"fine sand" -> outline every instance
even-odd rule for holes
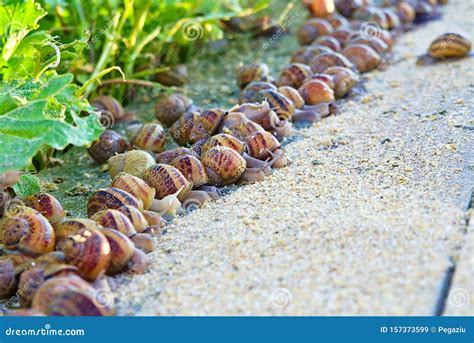
[[[366,93],[343,104],[339,116],[327,118],[311,128],[298,130],[286,147],[291,166],[277,171],[263,183],[233,188],[226,196],[174,221],[161,240],[157,251],[150,255],[152,263],[149,271],[142,275],[125,274],[117,277],[115,293],[120,315],[432,315],[446,304],[445,314],[474,315],[474,297],[473,222],[468,226],[469,213],[468,208],[473,186],[474,72],[473,58],[425,67],[416,67],[416,59],[437,35],[450,31],[464,32],[474,41],[472,22],[474,2],[457,0],[442,9],[443,17],[402,36],[397,42],[393,62],[386,71],[376,71],[365,76]],[[445,297],[446,274],[453,262],[456,266],[449,296]]]

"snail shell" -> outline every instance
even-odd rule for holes
[[[340,66],[348,68],[351,68],[353,65],[345,56],[339,53],[334,52],[330,53],[324,53],[319,55],[312,60],[311,64],[311,68],[314,73],[323,73],[327,68],[335,66]]]
[[[97,96],[91,100],[90,104],[94,107],[100,112],[104,111],[112,114],[114,118],[119,119],[124,117],[125,113],[122,106],[118,101],[118,100],[110,96]]]
[[[144,209],[143,208],[143,203],[132,195],[125,191],[121,189],[110,187],[111,188],[101,189],[95,191],[89,200],[87,207],[88,215],[90,217],[97,212],[102,210],[111,209],[117,209],[123,206],[131,206],[135,207],[140,210]]]
[[[17,277],[17,272],[15,268],[14,264],[12,260],[8,258],[2,257],[0,260],[0,299],[6,299],[12,296],[16,292],[18,282]]]
[[[351,17],[356,10],[363,6],[367,6],[367,1],[363,0],[336,0],[335,3],[336,8],[340,14],[346,17]]]
[[[397,14],[402,23],[412,23],[415,19],[416,14],[415,9],[412,4],[411,4],[407,1],[403,1],[398,4],[396,8],[397,12]]]
[[[428,54],[433,57],[438,59],[449,58],[460,58],[464,57],[468,55],[472,47],[471,43],[467,38],[460,34],[456,33],[445,33],[434,40],[431,44],[428,50]]]
[[[241,103],[249,103],[258,102],[263,98],[261,94],[260,93],[261,90],[267,89],[276,90],[276,86],[273,84],[268,82],[254,81],[250,83],[243,89],[239,99]]]
[[[241,89],[245,87],[248,84],[253,81],[260,81],[265,79],[269,74],[269,69],[267,64],[263,63],[254,63],[252,64],[248,64],[241,67],[237,72],[236,80],[237,78],[237,83]]]
[[[387,29],[392,30],[400,26],[401,25],[401,21],[399,17],[395,11],[393,9],[389,8],[383,8],[382,11],[385,17],[387,24]]]
[[[272,134],[267,131],[259,131],[255,132],[248,137],[246,141],[247,151],[250,156],[257,159],[261,160],[265,160],[270,157],[273,151],[281,146],[279,141]]]
[[[132,175],[137,177],[142,178],[144,171],[151,166],[155,164],[155,159],[147,152],[140,150],[133,150],[122,154],[111,157],[108,162],[109,168],[109,173],[112,178],[121,172],[125,172]]]
[[[329,36],[324,36],[315,40],[312,44],[314,44],[328,47],[329,48],[333,51],[336,52],[340,51],[342,47],[341,48],[341,44],[336,38]]]
[[[108,304],[101,303],[99,298],[100,294],[87,282],[76,276],[65,276],[50,279],[43,284],[36,293],[32,302],[32,309],[43,313],[50,316],[106,316],[115,314],[113,310]]]
[[[151,205],[152,202],[155,197],[155,189],[149,186],[146,182],[139,178],[130,174],[122,172],[117,175],[112,182],[111,187],[118,188],[124,190],[143,202],[143,208],[148,209]]]
[[[361,44],[369,46],[380,55],[381,55],[385,54],[388,50],[388,45],[381,39],[375,36],[371,37],[370,39],[362,38],[362,37],[358,35],[350,39],[349,43],[347,43],[351,45],[354,44]]]
[[[301,45],[309,45],[319,37],[323,36],[332,32],[333,29],[330,23],[326,20],[318,18],[312,18],[305,23],[297,32],[297,36],[298,40]]]
[[[260,103],[246,103],[237,105],[230,109],[229,113],[235,112],[242,113],[249,119],[257,122],[262,120],[263,116],[267,114],[270,110],[270,106],[267,101],[264,101]]]
[[[188,82],[188,74],[186,65],[179,64],[181,65],[176,65],[169,68],[170,69],[155,74],[153,78],[154,81],[168,87],[175,86],[179,87],[183,85]]]
[[[62,249],[64,253],[67,262],[76,266],[79,270],[81,276],[90,281],[96,280],[100,276],[106,271],[109,265],[111,255],[110,246],[107,239],[101,231],[89,228],[88,229],[84,229],[68,237]]]
[[[334,84],[334,93],[337,98],[343,97],[359,80],[359,76],[355,72],[350,69],[342,67],[331,67],[326,70],[326,74],[333,76]]]
[[[170,164],[172,160],[173,160],[177,157],[183,155],[194,155],[197,157],[191,149],[183,147],[178,147],[176,148],[164,151],[156,155],[156,163],[166,164]]]
[[[350,27],[350,23],[349,22],[344,16],[338,14],[334,14],[327,18],[326,18],[333,28],[333,29],[337,30],[336,29],[347,27]]]
[[[321,103],[334,101],[335,99],[333,90],[324,82],[319,80],[310,80],[301,86],[298,90],[307,105],[315,105]]]
[[[65,218],[65,212],[62,206],[58,200],[53,196],[49,194],[45,193],[38,193],[33,195],[28,196],[25,200],[25,202],[27,205],[41,213],[53,225],[58,223]]]
[[[182,145],[188,144],[190,141],[191,133],[193,129],[196,119],[200,114],[197,112],[189,112],[182,115],[171,127],[169,131],[173,139],[177,144]]]
[[[124,270],[127,266],[133,256],[135,247],[133,241],[121,232],[114,229],[104,229],[100,231],[106,238],[110,246],[110,262],[108,267],[106,271],[107,275],[114,275]]]
[[[194,156],[190,155],[182,155],[177,157],[172,161],[170,165],[174,167],[180,171],[188,181],[192,183],[193,188],[199,187],[205,184],[209,181],[204,167],[199,159]]]
[[[110,130],[105,130],[101,135],[98,140],[92,143],[91,147],[88,150],[89,155],[91,156],[93,160],[100,164],[106,163],[108,159],[117,154],[122,153],[128,149],[128,144],[126,140],[119,134],[114,131]]]
[[[137,232],[133,224],[127,216],[121,212],[117,210],[113,209],[106,209],[108,210],[103,210],[96,213],[91,218],[104,228],[108,228],[116,230],[120,232],[128,237],[134,236]]]
[[[345,49],[343,53],[357,68],[359,72],[364,73],[372,70],[378,67],[381,61],[381,56],[370,47],[366,45],[360,44],[351,44]]]
[[[347,42],[353,34],[353,32],[351,29],[347,28],[341,28],[337,30],[330,34],[330,37],[335,38],[340,44],[342,48]]]
[[[141,212],[141,211],[136,208],[132,206],[123,206],[117,209],[117,210],[126,216],[130,221],[134,227],[137,232],[142,232],[149,224],[144,216]]]
[[[289,86],[297,88],[301,86],[305,79],[309,77],[312,73],[311,68],[305,64],[297,63],[293,63],[283,69],[280,75],[278,82],[278,86]]]
[[[292,87],[288,86],[283,86],[278,88],[278,92],[279,92],[292,101],[295,106],[296,110],[302,108],[305,104],[304,100],[296,89]]]
[[[325,83],[332,89],[336,88],[335,87],[334,79],[333,76],[325,73],[323,74],[315,74],[310,78],[306,81],[314,80],[318,80],[321,81]],[[333,68],[343,68],[341,67],[330,67]]]
[[[202,158],[202,161],[205,167],[211,183],[216,186],[220,186],[232,184],[240,178],[246,167],[246,160],[237,152],[230,148],[220,146],[216,146],[208,150]]]
[[[162,126],[158,124],[154,123],[147,123],[142,126],[135,132],[131,138],[132,145],[140,149],[147,150],[158,153],[163,151],[166,141],[165,133]]]
[[[214,134],[217,129],[221,123],[227,111],[220,109],[210,109],[203,112],[195,118],[194,124],[192,130],[190,134],[190,142],[194,143],[198,141],[209,137]]]
[[[183,199],[191,189],[192,185],[179,170],[172,166],[164,164],[157,164],[145,170],[144,176],[144,180],[151,186],[155,188],[156,192],[156,196],[158,199],[162,199],[167,196],[175,193],[181,189],[178,195],[179,200]]]
[[[358,20],[366,22],[373,22],[377,24],[380,28],[388,29],[389,25],[385,15],[383,11],[377,7],[369,6],[365,6],[367,7],[362,7],[356,10],[352,15],[352,19]]]
[[[90,228],[97,229],[101,229],[100,225],[99,225],[94,221],[89,219],[79,218],[70,218],[72,219],[67,219],[63,221],[55,227],[56,237],[56,249],[62,250],[61,249],[68,237],[81,231],[82,230]]]
[[[172,125],[190,108],[193,103],[192,99],[191,99],[184,95],[177,93],[173,94],[165,97],[155,105],[155,115],[158,120],[166,127],[170,127]]]
[[[227,134],[217,134],[208,139],[204,144],[202,148],[202,155],[203,155],[212,148],[216,146],[222,146],[230,148],[234,150],[240,154],[242,154],[245,148],[244,143],[237,138],[231,135]],[[198,187],[200,186],[195,186]]]
[[[280,119],[290,120],[293,115],[295,110],[295,106],[293,102],[285,96],[277,91],[269,90],[263,90],[262,93],[264,95],[273,111],[275,111]]]
[[[325,46],[320,45],[314,46],[316,45],[309,45],[311,46],[306,46],[296,51],[292,54],[291,61],[293,63],[300,63],[306,65],[310,65],[311,61],[317,56],[322,53],[328,53],[333,52],[331,49]]]
[[[35,255],[45,254],[53,251],[55,245],[56,237],[55,232],[53,228],[46,218],[37,211],[32,210],[30,211],[26,211],[12,217],[5,218],[0,224],[0,241],[4,244],[7,249],[18,249],[28,254]]]
[[[235,136],[240,140],[245,140],[245,138],[253,132],[258,131],[263,131],[265,130],[262,125],[259,124],[253,121],[247,119],[247,120],[244,121],[240,123],[234,125],[229,128],[228,132]],[[276,115],[274,111],[270,111],[269,113],[274,113],[272,114]]]

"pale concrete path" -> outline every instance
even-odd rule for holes
[[[461,31],[472,35],[472,18],[474,3],[458,0],[443,9],[444,18],[401,37],[395,51],[395,60],[388,70],[370,74],[366,83],[367,95],[344,104],[341,116],[329,118],[312,128],[297,131],[293,142],[286,147],[293,165],[275,173],[268,181],[243,187],[191,214],[174,221],[156,253],[152,255],[153,263],[150,272],[139,276],[121,275],[116,293],[121,314],[158,315],[428,315],[435,313],[451,257],[457,263],[451,289],[458,288],[470,299],[460,306],[453,297],[440,303],[447,305],[447,314],[473,314],[473,226],[467,227],[467,208],[473,185],[473,114],[474,68],[472,59],[422,68],[415,66],[416,55],[423,53],[433,38],[447,31]]]

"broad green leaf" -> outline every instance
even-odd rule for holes
[[[36,177],[32,175],[26,174],[22,175],[21,174],[19,181],[13,186],[13,190],[14,190],[16,195],[23,199],[31,195],[41,192],[40,180]]]

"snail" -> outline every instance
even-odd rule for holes
[[[111,157],[108,161],[109,169],[109,173],[112,178],[116,178],[114,177],[121,172],[125,172],[134,176],[141,178],[143,177],[143,174],[146,169],[155,164],[155,159],[147,152],[140,150],[133,150]]]
[[[278,80],[277,85],[280,86],[290,86],[296,88],[300,87],[306,78],[313,74],[312,73],[311,68],[305,64],[297,63],[293,63],[283,69]]]
[[[281,148],[280,142],[273,135],[267,131],[259,131],[255,132],[248,137],[246,141],[247,152],[250,156],[259,160],[266,160],[271,157],[275,157],[274,154],[278,154],[282,155],[283,151]]]
[[[145,272],[149,264],[149,259],[147,255],[141,250],[135,247],[134,252],[132,258],[128,264],[128,269],[134,273],[139,274],[141,274]]]
[[[340,98],[347,94],[350,89],[359,81],[359,76],[355,72],[350,69],[342,67],[330,67],[324,72],[327,74],[333,76],[334,84],[334,93],[336,98]]]
[[[315,16],[316,17],[325,18],[330,16],[334,13],[335,9],[334,1],[332,0],[319,0],[315,1],[311,0],[304,0],[304,4],[306,8],[310,11],[311,15]]]
[[[100,210],[111,209],[117,209],[125,205],[135,207],[140,210],[144,209],[143,208],[143,203],[132,195],[125,191],[119,188],[109,187],[110,188],[100,189],[94,192],[90,198],[87,205],[87,212],[89,217],[90,217]]]
[[[161,99],[155,106],[155,116],[165,127],[169,127],[172,125],[186,112],[194,110],[193,107],[193,100],[183,94],[175,93]]]
[[[360,44],[351,44],[347,47],[346,47],[343,53],[357,68],[359,72],[364,73],[372,70],[378,67],[381,61],[381,56],[370,47],[366,45]]]
[[[121,232],[114,229],[109,228],[105,228],[100,231],[106,238],[110,246],[110,262],[106,270],[106,275],[114,275],[126,269],[134,254],[135,246],[132,240],[128,236]]]
[[[128,237],[134,236],[137,232],[133,224],[130,220],[125,214],[120,211],[113,209],[108,209],[97,212],[90,218],[103,227],[112,229],[116,230],[120,232]]]
[[[206,141],[203,146],[202,151],[203,155],[212,148],[216,146],[222,146],[230,148],[241,154],[244,152],[245,147],[244,143],[237,138],[231,135],[221,133],[223,134],[218,134],[213,136]],[[196,187],[200,187],[201,185]]]
[[[310,45],[302,48],[296,51],[292,54],[291,61],[293,63],[300,63],[306,65],[310,65],[311,61],[317,56],[322,53],[328,53],[333,52],[331,49],[325,46],[319,45]]]
[[[264,96],[268,102],[273,111],[275,111],[280,119],[290,120],[294,113],[295,107],[294,103],[285,96],[277,91],[269,90],[264,90],[260,92],[264,95]]]
[[[194,151],[188,148],[182,147],[176,147],[176,148],[164,151],[156,155],[156,163],[166,164],[170,164],[176,157],[184,155],[193,155],[197,157],[198,157],[198,155],[194,153]]]
[[[78,232],[69,236],[62,247],[62,251],[64,252],[66,262],[75,265],[79,270],[81,276],[90,281],[94,281],[106,271],[109,265],[111,256],[110,244],[109,244],[107,239],[101,231],[94,228],[80,229]]]
[[[4,218],[0,225],[0,241],[4,244],[7,249],[18,249],[28,254],[35,256],[47,253],[53,251],[56,240],[56,235],[54,229],[45,217],[35,210],[32,209],[19,212],[19,214],[9,217]]]
[[[341,44],[336,38],[329,36],[324,36],[315,40],[312,44],[320,45],[321,46],[325,46],[331,49],[332,51],[337,52],[341,50]]]
[[[323,74],[316,74],[312,75],[309,79],[306,80],[306,82],[313,80],[318,80],[323,82],[327,84],[330,88],[334,90],[335,86],[335,84],[333,76],[326,73],[321,73]],[[341,67],[331,67],[327,69],[334,68],[343,68]]]
[[[179,170],[182,174],[188,181],[192,183],[194,189],[208,183],[208,177],[203,165],[200,160],[196,157],[192,155],[182,155],[175,158],[175,159],[169,164]]]
[[[370,47],[376,52],[380,55],[384,55],[388,50],[388,45],[381,39],[376,36],[370,37],[369,39],[365,38],[364,38],[360,35],[356,35],[351,38],[348,43],[349,45],[356,44],[361,44],[366,45]]]
[[[367,1],[365,0],[335,0],[335,5],[338,12],[342,15],[346,17],[351,17],[355,11],[363,6],[367,6]]]
[[[26,197],[25,202],[26,205],[34,209],[40,213],[53,225],[57,224],[62,221],[65,217],[65,212],[62,206],[58,200],[53,196],[47,193],[38,193],[33,195]]]
[[[352,15],[352,19],[358,20],[366,22],[370,22],[374,23],[380,27],[384,29],[388,29],[389,27],[388,22],[384,13],[381,9],[371,6],[366,6],[357,9]]]
[[[320,103],[327,102],[331,102],[335,100],[334,93],[332,89],[324,82],[319,80],[310,80],[302,85],[298,90],[300,94],[305,101],[306,104],[311,105],[316,105]]]
[[[19,181],[21,175],[21,171],[8,171],[0,175],[0,191],[3,191],[8,188],[11,187]]]
[[[460,58],[468,56],[470,52],[472,45],[470,41],[465,37],[458,33],[445,33],[434,40],[430,45],[428,50],[428,54],[432,57],[439,59],[452,58]]]
[[[169,132],[175,142],[180,145],[184,145],[190,143],[191,139],[190,140],[191,135],[196,119],[200,114],[197,112],[188,112],[181,116],[170,128]]]
[[[342,28],[350,27],[350,24],[348,20],[343,16],[336,13],[335,13],[330,16],[326,18],[333,28],[334,30]]]
[[[22,273],[25,269],[25,267],[30,260],[27,256],[15,254],[8,254],[10,255],[0,256],[0,299],[6,299],[10,297],[14,294],[17,289],[18,283],[18,275]]]
[[[385,27],[389,30],[391,30],[395,29],[401,25],[401,21],[398,15],[393,9],[389,8],[383,8],[381,10],[385,17],[387,23],[387,27]]]
[[[340,43],[341,47],[345,46],[345,45],[350,38],[353,34],[353,32],[351,29],[347,28],[340,28],[338,29],[329,35],[330,37],[334,38]]]
[[[154,123],[145,124],[135,131],[130,140],[133,146],[143,150],[148,150],[153,152],[158,153],[164,150],[166,139],[164,131],[162,126],[158,124]]]
[[[151,206],[152,202],[155,197],[155,189],[147,184],[146,182],[139,178],[130,174],[122,172],[117,174],[113,180],[111,186],[112,187],[124,190],[138,199],[142,201],[144,209],[148,209]]]
[[[215,146],[207,151],[202,158],[202,162],[204,165],[210,181],[214,186],[222,186],[231,184],[238,180],[246,168],[246,161],[240,154],[231,148],[220,146]]]
[[[242,91],[239,99],[241,103],[249,103],[258,102],[262,100],[263,98],[261,94],[260,95],[260,91],[265,89],[276,90],[276,86],[274,84],[267,82],[255,81],[253,81],[247,85]]]
[[[135,246],[135,247],[140,249],[146,253],[149,253],[155,251],[157,247],[157,245],[156,241],[154,237],[148,234],[139,233],[131,238],[132,241]]]
[[[39,288],[34,297],[32,303],[32,309],[50,316],[106,316],[113,315],[114,311],[109,304],[100,301],[104,294],[99,293],[87,282],[77,276],[66,276],[53,278],[47,281]]]
[[[193,126],[189,136],[189,142],[194,143],[202,139],[205,139],[209,137],[214,134],[217,129],[222,121],[227,111],[220,109],[209,109],[201,113],[195,118]]]
[[[198,190],[192,190],[186,197],[183,201],[182,208],[188,213],[193,211],[198,208],[199,208],[205,203],[212,200],[212,198],[206,191]]]
[[[130,221],[134,227],[137,232],[141,232],[149,225],[146,219],[139,209],[136,208],[136,207],[124,205],[116,209],[120,212],[126,216]]]
[[[246,87],[250,82],[255,81],[266,81],[269,76],[269,69],[267,64],[263,63],[254,63],[252,64],[248,64],[241,67],[238,69],[236,78],[238,86],[242,89]]]
[[[283,86],[278,88],[278,92],[285,96],[287,98],[291,101],[292,101],[295,107],[295,114],[297,111],[297,109],[302,109],[305,104],[304,100],[296,89],[292,87],[288,86]]]
[[[154,81],[168,87],[175,86],[179,87],[182,86],[188,82],[188,74],[186,65],[179,64],[171,67],[169,69],[155,74],[153,78]]]
[[[167,222],[160,214],[152,211],[145,210],[142,212],[150,227],[151,226],[162,227],[166,226]],[[146,230],[145,228],[144,233]]]
[[[111,115],[117,120],[122,118],[126,115],[122,106],[118,101],[118,100],[110,96],[97,96],[90,101],[90,104],[98,110],[99,112],[112,114]]]
[[[319,37],[323,36],[332,32],[333,30],[332,26],[327,20],[318,18],[312,18],[305,22],[303,26],[297,31],[297,36],[298,40],[301,45],[308,45],[315,41]]]
[[[407,1],[401,1],[396,7],[396,12],[401,22],[407,24],[412,23],[415,19],[416,14],[415,9],[411,3]]]
[[[101,229],[101,226],[93,220],[81,218],[68,218],[61,222],[55,226],[56,240],[56,249],[60,250],[69,236],[74,234],[84,229],[91,228],[97,229]]]
[[[144,177],[145,181],[156,190],[156,196],[158,199],[162,199],[167,196],[174,194],[179,190],[181,190],[178,194],[178,200],[182,200],[192,188],[192,183],[189,182],[179,170],[172,166],[164,164],[157,164],[145,170]]]
[[[416,3],[415,10],[415,23],[423,23],[427,21],[436,17],[436,4],[432,4],[428,2],[424,1],[420,1]]]
[[[311,64],[311,68],[314,73],[323,73],[327,68],[335,66],[340,66],[352,69],[353,65],[349,59],[345,56],[339,53],[333,52],[331,53],[324,53],[319,55],[312,60]]]
[[[108,159],[117,154],[123,153],[127,150],[129,146],[127,141],[119,134],[114,131],[110,130],[105,130],[101,135],[98,140],[94,141],[91,146],[87,151],[94,161],[100,164],[106,163]]]

